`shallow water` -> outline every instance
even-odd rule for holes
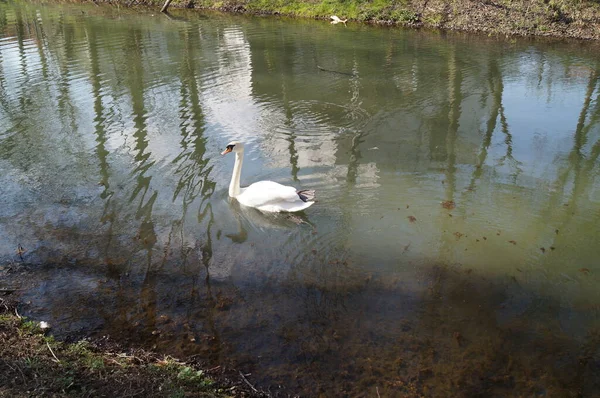
[[[27,274],[21,312],[52,323],[55,335],[109,335],[183,357],[198,355],[210,364],[242,368],[259,388],[311,396],[412,396],[600,395],[600,262],[600,123],[600,55],[592,43],[504,39],[270,18],[259,18],[177,11],[170,18],[151,11],[88,6],[0,5],[0,261]],[[234,138],[247,144],[242,183],[266,179],[317,190],[319,202],[300,215],[267,215],[238,206],[226,196],[234,158],[219,156],[221,149]],[[22,260],[14,253],[20,243],[26,250]]]

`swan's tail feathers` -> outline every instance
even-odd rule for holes
[[[315,191],[313,190],[299,190],[301,191],[297,191],[297,193],[301,200],[304,202],[314,201],[315,197]]]

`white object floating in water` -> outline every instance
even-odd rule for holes
[[[375,147],[369,148],[369,150],[378,150],[379,149],[376,145]]]
[[[346,24],[347,20],[348,19],[345,19],[343,20],[338,17],[334,15],[332,16],[330,16],[331,22],[331,24],[343,23]]]
[[[41,321],[39,324],[40,329],[45,330],[50,328],[50,327],[49,323],[45,322],[46,321]]]

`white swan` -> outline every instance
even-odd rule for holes
[[[334,15],[332,16],[330,16],[331,22],[331,24],[344,23],[345,25],[348,19],[343,19],[345,20],[340,19],[338,16]]]
[[[295,212],[304,210],[314,204],[314,190],[297,190],[293,187],[287,186],[271,181],[260,181],[252,184],[245,188],[240,188],[240,179],[244,153],[244,145],[239,142],[235,141],[229,143],[221,154],[224,155],[233,151],[236,155],[233,173],[229,188],[229,196],[237,199],[239,203],[245,206],[252,207],[265,212]]]

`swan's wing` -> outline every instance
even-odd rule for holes
[[[285,186],[272,181],[259,181],[245,188],[237,198],[239,202],[247,206],[258,207],[283,202],[302,202],[295,188],[290,186]]]

